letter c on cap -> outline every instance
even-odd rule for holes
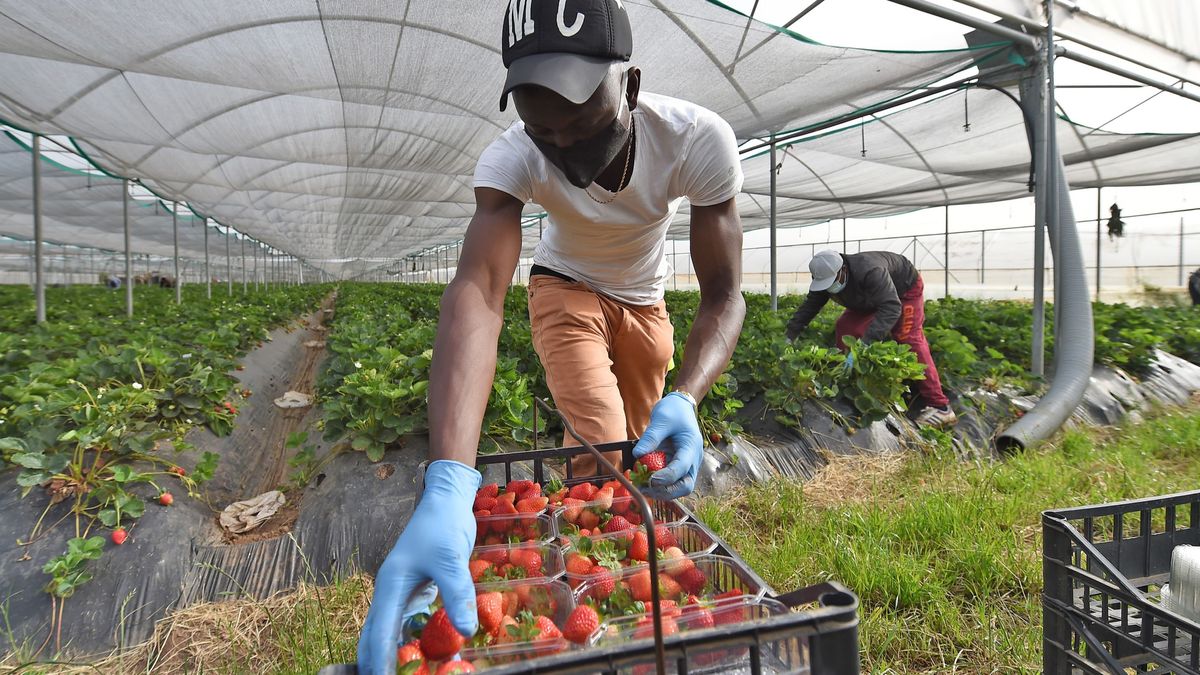
[[[571,37],[577,34],[582,27],[585,16],[581,13],[577,13],[574,21],[571,26],[567,26],[565,22],[566,0],[559,0],[557,19],[557,25],[560,32],[564,37]]]

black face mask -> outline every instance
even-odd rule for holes
[[[571,184],[582,189],[587,188],[619,154],[629,139],[631,127],[621,121],[621,116],[619,112],[612,123],[604,129],[590,137],[577,142],[565,148],[540,140],[526,133],[551,164],[559,168]]]

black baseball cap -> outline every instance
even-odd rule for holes
[[[505,111],[509,92],[523,85],[543,86],[577,104],[587,101],[605,77],[611,64],[616,61],[630,61],[633,45],[632,32],[623,0],[510,0],[502,28],[502,58],[508,73],[500,101],[500,109]]]

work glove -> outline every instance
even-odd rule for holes
[[[675,499],[693,492],[698,471],[704,455],[702,437],[699,426],[696,407],[689,396],[676,390],[663,397],[653,408],[649,424],[633,450],[634,457],[639,458],[660,448],[666,453],[668,462],[665,467],[651,474],[649,485],[642,490],[646,496],[657,499]]]
[[[853,369],[855,361],[855,357],[853,352],[847,352],[843,366],[843,372],[848,375]]]
[[[438,460],[429,464],[424,477],[424,491],[409,522],[376,575],[374,594],[358,644],[357,653],[358,672],[362,675],[393,675],[396,671],[397,648],[404,619],[427,609],[440,589],[443,602],[452,623],[458,631],[468,638],[475,633],[478,622],[474,587],[467,564],[475,540],[476,524],[472,510],[473,501],[482,479],[478,471],[462,463],[449,460]]]
[[[794,341],[802,334],[807,326],[801,325],[795,325],[789,322],[786,329],[785,335],[788,341]]]

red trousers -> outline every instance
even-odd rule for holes
[[[891,335],[897,342],[908,345],[916,355],[918,362],[925,366],[925,379],[918,382],[918,389],[923,405],[941,407],[947,406],[949,402],[942,389],[940,378],[923,331],[924,317],[923,281],[919,276],[912,287],[900,297],[902,305],[902,314],[891,329]],[[874,317],[874,312],[863,312],[847,308],[836,322],[836,344],[844,351],[843,337],[848,335],[861,339]]]

